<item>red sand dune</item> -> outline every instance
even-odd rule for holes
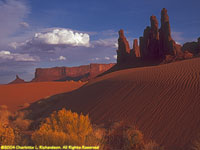
[[[150,138],[163,145],[168,149],[172,150],[183,149],[187,148],[200,132],[200,58],[188,60],[158,66],[128,69],[111,73],[95,79],[84,86],[72,92],[57,95],[50,98],[33,104],[29,109],[33,110],[32,118],[44,117],[53,111],[65,107],[77,112],[89,113],[90,116],[93,122],[98,123],[102,123],[108,120],[118,121],[119,120],[125,120],[129,121],[133,124],[137,125],[147,138]]]
[[[19,109],[23,106],[33,102],[42,98],[48,97],[56,94],[66,92],[71,91],[80,87],[84,84],[86,83],[82,82],[72,82],[68,81],[70,82],[44,82],[32,83],[14,84],[4,85],[0,85],[0,105],[7,105],[9,110],[14,111],[18,110]]]

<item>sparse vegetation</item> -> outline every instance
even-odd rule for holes
[[[12,128],[5,124],[1,124],[0,122],[0,143],[3,145],[10,145],[15,144],[15,137],[14,130]]]
[[[100,146],[100,150],[109,149],[138,150],[164,150],[156,142],[152,142],[145,143],[142,132],[134,126],[129,126],[123,122],[117,122],[111,123],[110,127],[106,128],[93,125],[91,123],[88,115],[78,114],[69,110],[63,109],[57,112],[53,112],[40,126],[39,129],[30,134],[29,128],[31,121],[25,119],[26,112],[17,112],[13,114],[8,111],[6,106],[0,106],[0,117],[1,121],[0,128],[0,143],[4,145],[13,145],[17,144],[22,145],[26,145],[31,144],[35,145],[58,146],[69,145],[80,146],[84,145],[89,146]],[[198,142],[195,146],[199,148]],[[198,148],[193,150],[199,150]]]
[[[142,132],[135,126],[129,125],[126,123],[122,121],[118,122],[116,122],[111,124],[111,125],[107,131],[106,138],[106,148],[113,150],[115,149],[130,150],[163,150],[165,149],[156,143],[157,142],[151,141],[149,142],[144,140],[144,137]]]
[[[144,143],[143,134],[141,133],[142,132],[136,129],[130,128],[124,133],[126,134],[125,137],[126,137],[128,141],[127,144],[128,142],[127,147],[128,149],[143,150],[144,148]]]
[[[46,119],[46,122],[42,123],[39,129],[35,131],[32,135],[32,139],[34,143],[34,144],[39,145],[95,145],[100,144],[97,142],[101,141],[102,136],[100,135],[96,137],[95,134],[98,134],[99,131],[94,129],[93,128],[90,122],[88,115],[87,116],[81,115],[76,114],[78,113],[74,113],[65,109],[53,113],[50,117]]]
[[[28,130],[31,123],[31,120],[29,120],[25,119],[26,113],[25,111],[21,112],[23,111],[18,111],[20,112],[17,112],[12,116],[11,121],[12,119],[12,124],[14,127],[24,131]]]
[[[113,123],[113,124],[108,131],[107,138],[107,146],[111,148],[112,149],[116,149],[133,150],[143,150],[144,148],[144,143],[143,134],[134,126],[128,126],[126,123],[122,122],[115,122],[117,123]]]
[[[0,120],[1,124],[8,124],[9,122],[9,118],[11,114],[8,110],[6,105],[0,105]]]
[[[1,105],[0,108],[0,144],[5,145],[13,145],[18,144],[23,145],[27,145],[30,141],[28,137],[24,135],[24,131],[28,130],[29,126],[31,122],[32,121],[24,119],[25,117],[25,112],[19,112],[13,113],[9,112],[7,106],[5,105]]]

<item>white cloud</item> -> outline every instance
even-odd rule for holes
[[[93,61],[97,61],[101,59],[97,57],[95,58],[90,59]]]
[[[28,40],[24,42],[13,42],[9,44],[10,47],[14,49],[17,49],[19,47],[26,45],[26,44],[28,41]]]
[[[0,59],[7,60],[22,61],[31,61],[31,62],[35,61],[39,61],[39,58],[37,57],[33,57],[28,54],[22,54],[16,53],[12,53],[9,51],[0,51]]]
[[[59,60],[66,60],[66,57],[62,56],[61,57],[60,55]]]
[[[101,39],[94,41],[93,42],[93,46],[99,46],[108,47],[117,48],[118,46],[117,40],[116,39],[118,38],[111,38],[107,39]]]
[[[106,60],[110,60],[110,57],[105,56],[104,59]]]
[[[32,38],[32,43],[36,42],[39,43],[47,44],[52,45],[63,45],[78,46],[82,46],[89,47],[90,43],[90,39],[89,35],[85,33],[81,33],[75,32],[71,30],[62,28],[57,28],[50,31],[43,33],[36,33],[33,39]]]
[[[26,22],[21,22],[20,25],[25,28],[29,28],[29,24]]]
[[[114,43],[115,47],[118,48],[118,43]]]
[[[50,61],[62,61],[66,60],[66,57],[62,56],[59,56],[59,57],[55,59],[51,58],[50,57]]]
[[[177,44],[181,45],[181,43],[176,41],[176,45]]]
[[[117,59],[117,55],[114,55],[113,58],[116,59]]]

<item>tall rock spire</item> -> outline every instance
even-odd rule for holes
[[[155,16],[151,16],[150,18],[151,26],[150,28],[148,25],[144,31],[143,37],[140,38],[140,49],[142,57],[142,58],[147,59],[156,59],[158,58],[159,48],[159,37],[158,22]]]
[[[148,55],[150,59],[158,59],[159,55],[158,56],[159,52],[159,34],[158,21],[156,17],[156,16],[153,15],[150,17],[151,27],[149,35],[149,40],[148,51]]]
[[[138,40],[136,39],[134,39],[133,44],[133,52],[135,57],[138,58],[141,56],[140,53],[140,49],[138,45]]]
[[[162,57],[165,57],[167,55],[181,56],[183,54],[181,50],[181,45],[176,44],[176,42],[172,39],[171,34],[171,30],[169,21],[169,17],[167,13],[167,11],[164,7],[161,12],[161,27],[159,31],[159,35],[160,39],[159,37],[160,45],[160,54],[158,54]]]
[[[128,62],[128,60],[130,56],[130,47],[128,42],[125,36],[124,35],[124,31],[121,29],[119,32],[118,44],[117,57],[117,62],[118,64],[123,63],[125,63],[127,60]]]
[[[159,31],[160,48],[160,54],[161,56],[169,54],[173,54],[173,50],[171,49],[170,48],[170,41],[172,40],[171,33],[170,25],[169,21],[169,17],[167,13],[167,11],[164,7],[161,12],[161,27]]]
[[[200,57],[200,38],[199,36],[197,43],[198,47],[198,52]]]
[[[148,56],[148,52],[149,38],[150,28],[148,25],[144,31],[143,36],[144,37],[140,37],[140,41],[141,39],[140,44],[141,57],[144,59],[146,59]]]

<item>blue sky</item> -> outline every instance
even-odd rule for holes
[[[149,17],[154,14],[160,22],[160,14],[162,7],[168,10],[173,38],[181,44],[187,41],[195,41],[200,35],[200,1],[198,0],[139,0],[53,0],[0,0],[0,73],[0,83],[6,83],[12,80],[17,74],[26,80],[32,80],[35,68],[40,67],[70,66],[74,66],[92,63],[107,63],[116,62],[116,55],[118,32],[121,28],[125,30],[125,34],[129,42],[131,48],[133,39],[142,36],[145,27],[150,24]]]

